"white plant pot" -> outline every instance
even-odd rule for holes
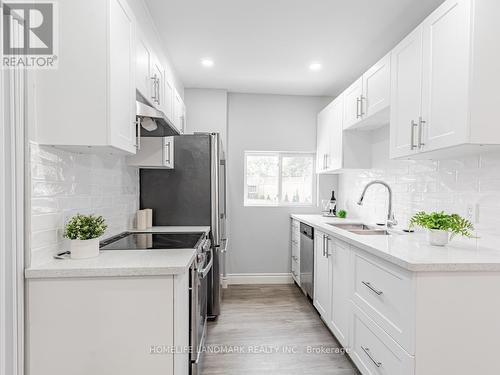
[[[71,259],[82,259],[96,257],[99,255],[99,238],[87,240],[70,240]]]
[[[450,234],[448,231],[440,230],[435,230],[429,229],[427,232],[428,240],[430,244],[430,245],[437,246],[446,246],[449,242],[450,238]]]

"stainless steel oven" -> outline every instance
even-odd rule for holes
[[[207,326],[208,290],[208,276],[213,265],[213,251],[210,240],[207,238],[200,245],[198,249],[196,258],[191,268],[190,287],[191,298],[190,305],[190,312],[191,316],[190,323],[190,341],[191,353],[190,357],[191,367],[190,374],[194,375],[198,374],[202,358],[202,350],[206,336]]]

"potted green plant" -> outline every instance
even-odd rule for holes
[[[427,213],[422,211],[415,214],[410,221],[410,228],[417,226],[427,229],[428,240],[431,245],[438,246],[445,246],[456,235],[461,235],[467,237],[472,237],[472,232],[474,228],[471,222],[457,214],[447,214],[443,212],[435,212]]]
[[[103,235],[107,227],[105,220],[102,216],[86,215],[77,214],[77,215],[71,218],[65,227],[64,233],[64,237],[70,240],[70,250],[72,259],[81,259],[95,257],[99,255],[99,237]]]

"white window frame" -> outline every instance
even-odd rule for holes
[[[243,203],[244,207],[307,207],[316,207],[318,182],[315,175],[316,167],[316,153],[312,151],[244,151],[244,182]],[[279,203],[268,204],[250,203],[247,200],[248,195],[247,174],[247,160],[248,156],[278,156],[279,161],[278,164],[278,191]],[[285,202],[282,201],[282,173],[283,157],[299,157],[301,156],[310,156],[312,160],[312,203]]]

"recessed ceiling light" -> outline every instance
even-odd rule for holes
[[[316,62],[309,64],[309,69],[312,71],[316,71],[321,70],[322,66],[321,63]]]
[[[206,58],[201,60],[201,64],[205,67],[212,67],[214,64],[213,60]]]

